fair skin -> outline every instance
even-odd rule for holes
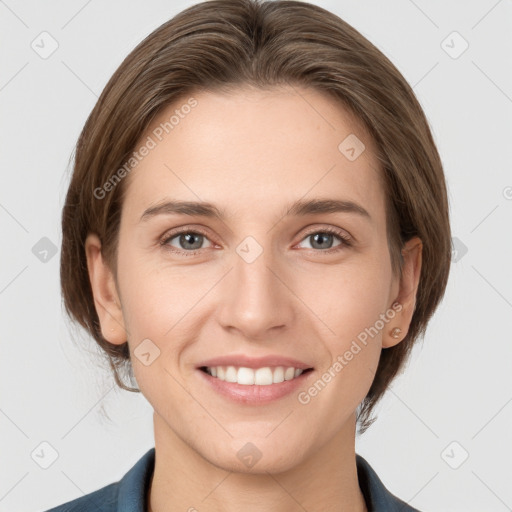
[[[283,88],[264,91],[244,88],[228,94],[201,92],[193,95],[199,103],[129,174],[120,225],[117,281],[101,257],[99,237],[90,233],[85,246],[90,277],[103,336],[112,343],[121,344],[128,340],[135,377],[142,392],[153,407],[156,462],[147,505],[151,512],[206,510],[213,512],[255,511],[284,512],[367,511],[358,482],[355,455],[355,411],[372,384],[381,351],[402,342],[413,314],[421,264],[421,242],[415,237],[404,246],[402,278],[393,274],[387,240],[384,190],[375,156],[375,145],[355,119],[336,102],[313,89]],[[196,366],[199,361],[227,354],[244,354],[254,357],[277,354],[306,362],[314,369],[304,376],[299,391],[308,390],[350,347],[353,340],[396,303],[403,307],[308,404],[300,403],[295,392],[266,404],[235,403],[206,385]],[[189,201],[209,201],[225,211],[225,219],[164,213],[141,220],[144,210],[170,198]],[[352,201],[366,210],[369,216],[350,211],[284,216],[287,207],[296,200],[314,198]],[[337,147],[350,134],[356,134],[367,149],[352,162]],[[147,366],[133,352],[145,338],[160,349],[160,356]],[[249,264],[236,250],[248,235],[255,239],[263,252]],[[249,468],[236,454],[250,441],[262,453],[258,462]],[[187,100],[161,111],[141,141]],[[335,235],[324,234],[315,245],[315,235],[330,227],[351,238],[351,246]],[[178,227],[205,232],[185,240],[171,230]],[[403,330],[397,340],[389,334],[393,327]],[[173,251],[198,252],[190,257]],[[169,239],[164,247],[159,240]]]

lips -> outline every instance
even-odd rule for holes
[[[295,372],[302,372],[297,376],[293,376],[288,380],[276,379],[274,374],[273,382],[268,382],[268,375],[263,375],[262,379],[256,378],[261,382],[240,382],[240,376],[242,381],[246,381],[247,374],[254,373],[252,368],[245,367],[241,375],[238,369],[236,381],[232,381],[235,367],[228,364],[224,380],[205,371],[206,366],[199,367],[195,372],[198,377],[209,389],[230,402],[244,406],[262,406],[292,395],[309,382],[314,376],[313,368],[295,370]],[[250,360],[232,359],[230,361],[244,362],[244,364],[269,364],[269,359],[262,358]],[[301,362],[294,359],[279,357],[278,361],[289,361],[293,364],[306,366]],[[269,366],[254,370],[256,374],[261,371],[268,374]],[[284,366],[276,367],[275,372],[283,372]],[[212,366],[219,371],[223,373],[223,366]],[[216,363],[219,359],[212,359],[203,363]],[[228,382],[229,372],[231,372],[231,376]],[[287,368],[293,370],[293,366]]]

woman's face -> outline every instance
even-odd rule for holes
[[[400,342],[388,333],[400,326],[404,338],[408,325],[406,296],[412,287],[393,275],[387,240],[384,191],[372,142],[356,121],[341,106],[319,92],[301,88],[254,90],[245,88],[229,94],[197,93],[160,113],[135,149],[146,145],[135,168],[129,173],[120,227],[116,289],[110,273],[100,271],[101,259],[94,259],[94,236],[88,238],[89,267],[92,279],[104,336],[114,344],[128,340],[134,372],[139,387],[155,410],[155,437],[185,443],[211,463],[225,469],[250,472],[281,471],[294,467],[343,437],[353,438],[355,410],[370,388],[382,348]],[[286,380],[269,385],[226,382],[201,370],[207,365],[231,367],[226,378]],[[165,204],[179,201],[210,205],[179,210]],[[297,378],[289,367],[308,369]],[[237,371],[239,367],[253,367],[259,371]]]

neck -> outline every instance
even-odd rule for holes
[[[237,512],[241,510],[252,512],[264,510],[271,512],[294,512],[299,509],[311,512],[332,512],[342,510],[350,510],[354,512],[368,512],[358,481],[355,454],[355,416],[326,444],[308,458],[284,472],[243,473],[233,471],[214,465],[176,435],[156,412],[154,418],[155,440],[155,466],[147,501],[147,511],[152,512],[197,511],[206,510],[213,512]]]

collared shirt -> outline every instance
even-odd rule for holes
[[[120,481],[108,485],[102,488],[49,510],[46,512],[147,512],[146,502],[154,469],[155,457],[155,448],[150,448],[124,476]],[[360,455],[356,453],[356,461],[359,484],[367,505],[368,512],[420,512],[395,496],[388,491],[367,461]]]

